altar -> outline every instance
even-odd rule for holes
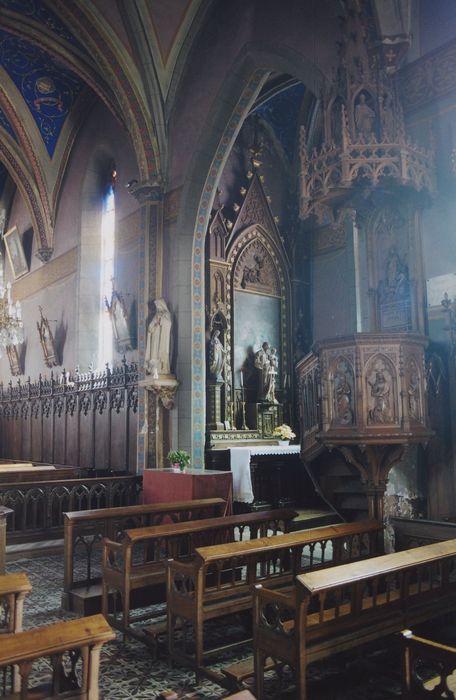
[[[248,510],[260,510],[298,505],[304,498],[301,487],[307,481],[308,477],[304,467],[300,460],[300,445],[289,445],[263,444],[250,445],[227,445],[225,449],[218,449],[211,451],[210,462],[213,469],[227,470],[231,471],[233,480],[233,501],[237,512]]]

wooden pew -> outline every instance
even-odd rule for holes
[[[259,700],[263,698],[264,661],[269,657],[294,667],[296,675],[297,695],[298,700],[306,700],[306,670],[309,663],[400,631],[406,627],[440,616],[456,608],[456,540],[450,540],[319,571],[302,574],[297,577],[294,592],[288,594],[256,586],[254,598],[254,658],[256,690]]]
[[[456,668],[456,648],[437,643],[414,635],[410,630],[402,630],[403,642],[403,676],[402,699],[407,700],[418,700],[422,698],[456,698],[456,680],[454,675]]]
[[[439,521],[423,519],[414,519],[394,517],[389,519],[395,534],[395,547],[396,551],[400,551],[427,544],[456,538],[456,523],[444,521]]]
[[[298,513],[292,509],[280,509],[271,511],[262,511],[209,519],[126,530],[120,542],[115,542],[105,538],[103,542],[103,559],[102,610],[107,619],[116,627],[145,641],[143,634],[130,628],[130,595],[133,590],[166,583],[166,563],[169,558],[188,559],[192,556],[197,546],[209,543],[226,542],[248,539],[252,540],[282,531],[287,531],[291,522]],[[112,615],[109,615],[108,599],[111,591],[120,593],[122,604],[119,617],[115,608]]]
[[[32,590],[32,586],[26,574],[19,571],[19,573],[0,575],[0,609],[3,608],[4,613],[0,616],[4,623],[0,628],[0,633],[16,633],[22,631],[23,606],[26,595]]]
[[[100,696],[98,684],[100,651],[103,644],[115,638],[115,634],[101,614],[69,621],[61,622],[28,631],[5,636],[0,646],[0,668],[16,667],[14,686],[4,697],[10,700],[46,699],[51,700],[63,697],[67,700],[98,700]],[[28,683],[34,661],[44,657],[50,659],[50,668],[51,680],[49,685],[28,690]],[[79,674],[79,658],[83,666]]]
[[[93,558],[94,550],[100,549],[103,537],[117,539],[120,533],[127,528],[153,525],[168,521],[179,522],[223,514],[226,505],[224,500],[220,498],[189,500],[167,503],[137,505],[77,511],[64,513],[64,589],[62,597],[62,607],[67,610],[75,610],[84,612],[84,600],[90,596],[101,596],[100,578],[92,575]],[[86,563],[86,578],[75,581],[74,564],[76,547],[84,548]],[[98,612],[101,608],[101,601],[98,605]]]
[[[171,659],[193,667],[198,681],[202,674],[231,689],[232,679],[204,667],[204,658],[219,651],[215,649],[208,651],[204,649],[204,622],[227,615],[250,610],[252,606],[252,585],[262,582],[273,588],[290,589],[297,574],[310,569],[326,567],[375,554],[382,550],[382,539],[383,527],[376,521],[369,520],[361,522],[334,525],[246,542],[237,542],[196,549],[194,561],[189,562],[175,561],[168,562],[167,579],[167,612],[169,652]],[[195,655],[191,656],[176,647],[175,634],[178,619],[193,623],[195,634]]]

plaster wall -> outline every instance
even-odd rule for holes
[[[204,25],[184,66],[179,66],[175,80],[179,87],[170,122],[170,138],[171,148],[168,177],[170,188],[178,187],[185,180],[191,159],[194,155],[194,145],[204,141],[209,124],[214,125],[214,116],[224,110],[227,117],[230,98],[226,91],[233,89],[239,95],[248,76],[242,76],[243,64],[247,56],[252,57],[252,72],[256,63],[266,71],[273,70],[290,73],[301,80],[313,91],[317,92],[317,75],[329,74],[336,50],[336,42],[327,38],[338,36],[337,16],[339,12],[336,4],[326,1],[298,3],[287,0],[279,5],[272,0],[238,0],[228,3],[220,1],[213,3]]]
[[[75,141],[63,181],[58,204],[54,237],[54,253],[49,264],[59,265],[59,260],[75,251],[73,268],[62,279],[57,272],[50,283],[46,280],[47,267],[35,257],[37,243],[33,244],[31,263],[30,280],[20,279],[21,286],[29,284],[33,275],[42,274],[43,282],[41,288],[31,285],[32,293],[25,292],[22,301],[25,339],[24,348],[24,374],[34,381],[40,373],[49,375],[50,369],[45,366],[36,323],[40,319],[39,306],[43,306],[43,315],[49,319],[58,350],[60,366],[72,371],[77,364],[87,370],[88,357],[81,358],[81,329],[77,319],[83,316],[83,322],[93,331],[90,320],[97,326],[97,315],[100,302],[98,281],[100,233],[98,229],[91,231],[92,242],[85,251],[89,262],[84,267],[82,286],[80,276],[82,260],[81,233],[84,212],[96,210],[100,221],[103,189],[107,180],[109,160],[114,160],[118,171],[118,181],[116,191],[116,226],[122,233],[122,244],[117,252],[116,273],[130,309],[135,314],[135,307],[138,297],[139,273],[137,210],[139,205],[124,186],[138,173],[130,139],[104,106],[99,102],[89,114]],[[31,226],[31,220],[20,193],[16,191],[9,222],[17,225],[21,234]],[[10,379],[9,361],[5,357],[0,360],[0,377],[5,383]],[[83,194],[87,173],[91,173],[91,181],[94,186],[84,201]],[[10,266],[6,263],[6,276],[10,277]],[[119,362],[122,356],[115,352],[114,357]],[[129,354],[128,361],[136,356],[134,352]],[[86,304],[91,296],[91,305]]]

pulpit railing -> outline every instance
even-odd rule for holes
[[[307,460],[314,458],[323,448],[316,438],[321,429],[321,411],[320,364],[319,357],[312,353],[308,353],[298,364],[296,369],[298,384],[298,395],[300,416],[301,434],[301,450],[303,457]]]

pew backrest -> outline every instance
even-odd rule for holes
[[[208,498],[210,499],[189,500],[174,502],[125,506],[92,510],[68,512],[64,513],[64,600],[76,583],[89,585],[97,579],[97,575],[93,573],[93,559],[94,549],[101,548],[102,537],[117,539],[126,528],[134,526],[147,526],[168,521],[175,523],[184,521],[220,515],[224,512],[226,504],[222,498]],[[76,548],[83,551],[85,556],[85,576],[79,582],[75,581],[75,573],[74,560]]]
[[[32,661],[42,658],[50,658],[52,662],[50,665],[52,698],[62,697],[81,698],[88,700],[95,700],[99,697],[98,688],[99,654],[103,644],[115,638],[115,634],[102,615],[98,615],[57,623],[4,637],[0,646],[0,668],[15,666],[14,691],[20,691],[20,695],[10,695],[14,697],[28,698],[27,687]],[[79,658],[79,654],[70,654],[65,667],[65,652],[79,651],[83,669],[81,673],[77,673],[76,665]],[[73,688],[71,694],[68,693],[69,688]]]
[[[374,520],[334,525],[242,542],[233,542],[196,549],[194,561],[189,563],[168,562],[168,576],[167,593],[169,605],[173,597],[181,598],[194,595],[201,606],[205,600],[212,603],[217,598],[222,599],[230,595],[250,595],[252,585],[263,582],[273,586],[291,585],[295,576],[308,569],[322,568],[345,561],[372,556],[381,551],[383,526]],[[185,578],[185,585],[179,585]]]
[[[4,612],[0,616],[0,633],[15,633],[22,630],[23,608],[25,597],[32,590],[32,586],[26,574],[22,572],[0,575],[0,608]]]

